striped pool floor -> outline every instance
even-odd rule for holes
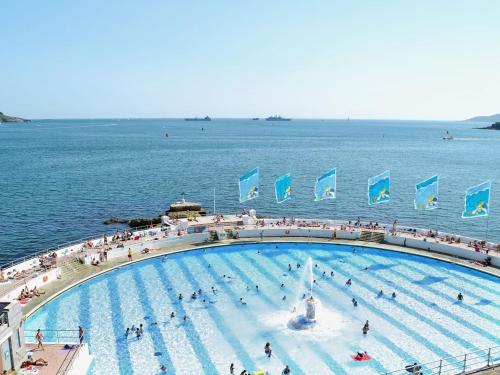
[[[243,368],[279,374],[287,364],[294,374],[376,374],[400,368],[414,362],[425,362],[499,345],[500,309],[499,278],[457,265],[412,255],[378,249],[326,244],[282,243],[263,243],[226,246],[186,252],[131,264],[99,276],[71,289],[47,304],[26,320],[25,329],[75,329],[79,324],[86,328],[86,339],[95,358],[91,374],[161,374],[160,367],[166,364],[169,374],[227,374],[233,362],[239,374]],[[304,269],[309,256],[313,265],[313,294],[317,301],[317,325],[312,331],[295,331],[288,326],[292,308],[303,310],[302,296],[308,289]],[[125,336],[125,328],[144,324],[144,334],[138,339],[133,335]],[[350,356],[357,351],[367,351],[372,360],[357,363]],[[265,342],[271,342],[274,354],[268,359],[263,350]],[[360,330],[367,319],[370,323],[370,331],[365,337]],[[462,303],[455,298],[460,291],[465,297]],[[356,308],[350,301],[354,298],[359,302]],[[352,286],[344,285],[350,277]],[[197,299],[190,298],[196,290]]]

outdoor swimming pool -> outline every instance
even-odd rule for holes
[[[160,257],[125,266],[97,277],[69,290],[47,304],[27,319],[25,329],[75,329],[80,325],[86,328],[86,339],[95,358],[91,374],[159,374],[161,364],[167,364],[170,374],[228,374],[230,362],[235,364],[237,375],[242,369],[267,371],[271,374],[280,374],[285,365],[290,365],[293,374],[374,374],[397,369],[414,362],[425,362],[499,345],[500,293],[498,278],[457,265],[417,256],[377,249],[327,244],[281,243],[258,243],[216,247],[169,255],[166,261]],[[293,306],[302,303],[303,281],[299,281],[308,257],[312,257],[314,285],[313,294],[318,302],[316,327],[307,331],[295,331],[288,326]],[[144,323],[144,334],[139,340],[133,335],[125,337],[125,328]],[[349,356],[357,351],[367,351],[373,360],[357,363]],[[269,360],[264,353],[265,342],[271,342],[273,354]],[[367,319],[371,329],[366,337],[360,330]],[[193,301],[191,294],[200,289],[203,293]],[[465,300],[460,304],[456,298],[460,291]],[[351,303],[353,297],[359,302],[357,308]],[[350,277],[353,284],[349,287],[344,284]],[[376,297],[380,290],[384,290],[384,296]],[[178,297],[181,292],[184,298],[181,302]]]

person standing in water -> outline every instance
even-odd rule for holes
[[[79,326],[79,339],[80,345],[82,345],[84,340],[84,330],[82,326]]]
[[[268,341],[265,345],[264,349],[265,353],[266,354],[268,358],[270,358],[272,354],[272,350],[271,346],[269,342]]]

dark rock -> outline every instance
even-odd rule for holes
[[[496,130],[500,130],[500,122],[497,122],[488,127],[480,128],[479,129]]]

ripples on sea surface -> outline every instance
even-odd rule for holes
[[[274,122],[243,120],[214,120],[210,122],[187,122],[180,120],[159,119],[107,120],[47,120],[18,125],[0,125],[0,214],[2,231],[0,238],[0,263],[53,245],[106,231],[110,233],[117,227],[103,226],[102,221],[112,216],[127,218],[155,215],[163,211],[185,191],[189,200],[199,201],[208,209],[212,208],[213,190],[215,185],[217,210],[224,213],[240,212],[243,207],[255,207],[259,214],[285,216],[357,219],[390,222],[396,218],[403,224],[425,227],[433,227],[483,238],[486,234],[486,219],[461,220],[465,189],[491,178],[493,184],[489,238],[500,241],[500,132],[473,129],[485,125],[464,122],[301,120]],[[435,174],[440,176],[441,209],[431,212],[418,212],[413,209],[414,184]],[[392,185],[392,202],[370,208],[366,202],[367,178],[387,169],[391,169]],[[238,176],[255,166],[261,167],[261,196],[247,205],[238,204]],[[338,197],[336,201],[313,202],[314,178],[333,167],[338,167]],[[275,203],[273,183],[277,176],[292,173],[294,199],[279,205]],[[455,141],[443,141],[442,137],[447,129],[455,136]]]

